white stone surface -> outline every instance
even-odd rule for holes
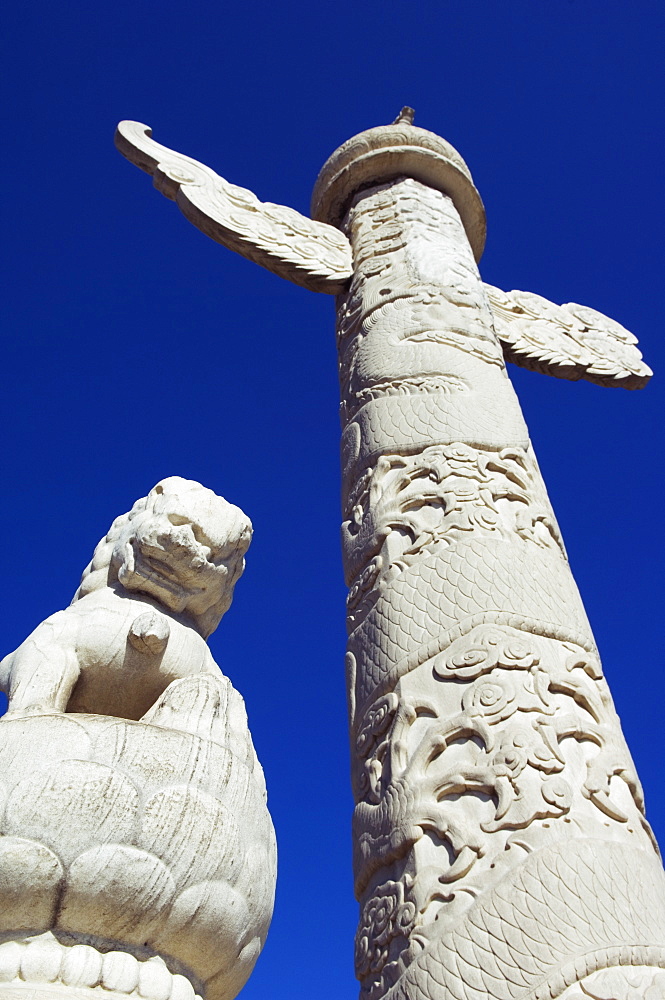
[[[654,374],[644,362],[636,346],[637,338],[617,322],[593,309],[572,302],[558,306],[535,294],[521,291],[506,292],[485,283],[485,289],[493,317],[494,326],[506,359],[522,367],[559,377],[574,380],[582,378],[603,386],[620,386],[630,389],[642,388]]]
[[[89,712],[139,719],[172,680],[202,672],[218,678],[219,672],[205,641],[230,605],[235,584],[244,567],[244,556],[251,539],[251,522],[240,510],[201,485],[173,476],[161,482],[127,514],[117,518],[96,549],[71,606],[49,617],[12,653],[0,663],[0,686],[9,693],[9,712],[50,709]]]
[[[313,221],[290,208],[260,201],[251,191],[229,183],[204,164],[152,141],[150,128],[138,122],[124,121],[118,124],[115,140],[117,148],[129,160],[154,177],[155,184],[166,197],[175,200],[183,214],[209,237],[289,280],[315,291],[335,294],[347,280],[351,269],[350,247],[344,237],[333,227]]]
[[[114,523],[97,548],[71,606],[47,620],[3,664],[3,679],[10,695],[10,713],[0,721],[0,940],[0,995],[6,1000],[24,985],[53,997],[80,988],[139,995],[147,1000],[186,1000],[198,991],[209,1000],[231,1000],[245,982],[263,945],[272,913],[276,872],[274,833],[266,805],[265,784],[248,729],[243,700],[216,665],[205,641],[229,606],[251,536],[251,524],[242,511],[195,483],[174,477],[161,482]]]
[[[431,188],[444,192],[451,198],[462,221],[475,258],[479,261],[484,248],[486,236],[485,210],[466,163],[452,145],[434,133],[412,125],[412,115],[402,113],[391,126],[373,128],[354,136],[337,149],[325,163],[317,179],[312,196],[311,211],[314,219],[337,226],[342,224],[353,195],[360,189],[400,177],[407,177],[417,180]]]
[[[285,278],[314,291],[338,295],[346,290],[353,274],[352,250],[347,238],[326,221],[340,224],[354,191],[382,179],[408,176],[450,196],[463,224],[476,259],[481,257],[485,241],[485,210],[464,160],[450,144],[435,134],[412,126],[409,116],[401,114],[393,126],[371,129],[351,139],[331,155],[317,180],[312,200],[313,221],[286,207],[260,202],[251,192],[228,183],[208,167],[153,141],[148,126],[127,120],[118,125],[115,144],[126,158],[154,177],[156,187],[167,197],[176,201],[186,218],[211,238]],[[535,294],[516,291],[507,293],[486,284],[487,300],[506,360],[527,368],[570,380],[583,378],[601,385],[640,388],[653,374],[642,360],[634,336],[617,323],[593,309],[573,303],[559,306]]]
[[[336,300],[343,427],[343,551],[349,592],[347,665],[353,753],[355,886],[361,910],[356,942],[356,971],[366,1000],[549,998],[605,967],[643,966],[648,985],[665,962],[665,878],[644,813],[640,788],[601,669],[593,639],[512,387],[507,379],[499,336],[529,357],[529,343],[543,355],[547,335],[568,336],[568,356],[598,318],[577,306],[557,307],[522,293],[486,293],[454,199],[415,178],[401,177],[357,192],[342,223],[354,251],[354,272],[348,291]],[[631,336],[617,324],[611,328],[617,356]],[[507,318],[500,336],[493,323],[499,300]],[[621,368],[608,357],[603,373],[613,379]],[[385,144],[392,147],[391,127],[385,128]]]
[[[342,399],[343,552],[349,590],[347,667],[353,755],[355,885],[361,909],[356,942],[356,968],[366,1000],[518,1000],[661,998],[665,956],[665,878],[643,810],[641,791],[601,669],[597,651],[504,361],[563,377],[637,389],[651,376],[627,330],[593,310],[483,285],[476,266],[484,241],[484,211],[467,166],[449,143],[414,126],[404,113],[395,124],[356,135],[332,155],[321,171],[312,200],[316,225],[301,223],[297,254],[305,269],[284,251],[298,226],[290,210],[270,208],[273,247],[265,253],[262,205],[237,228],[218,222],[230,201],[212,171],[152,143],[143,125],[121,124],[120,151],[148,172],[194,223],[218,241],[305,287],[337,294],[339,367]],[[325,239],[324,254],[316,250],[328,224],[341,227],[346,243]],[[197,214],[188,208],[187,184],[196,187]],[[208,172],[205,184],[186,163]]]

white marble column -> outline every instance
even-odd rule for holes
[[[356,945],[356,968],[365,1000],[663,1000],[665,996],[665,878],[643,808],[640,788],[602,672],[594,642],[514,392],[504,370],[504,359],[549,375],[635,389],[647,384],[652,372],[643,362],[633,335],[610,318],[576,303],[557,305],[529,292],[505,292],[482,283],[476,268],[486,237],[484,207],[462,157],[439,136],[413,126],[411,109],[404,109],[394,124],[357,134],[328,158],[315,185],[311,221],[289,208],[262,202],[206,166],[155,142],[147,125],[122,121],[115,136],[119,151],[148,174],[189,220],[214,240],[307,289],[337,295],[339,363],[342,401],[343,549],[349,590],[347,666],[353,763],[355,885],[361,909]]]
[[[337,331],[342,405],[343,551],[348,587],[348,677],[354,795],[354,876],[361,914],[356,941],[356,970],[366,1000],[473,1000],[621,995],[602,991],[610,973],[630,997],[663,988],[665,957],[665,879],[643,808],[640,787],[599,662],[597,651],[504,361],[474,257],[482,251],[483,211],[468,170],[454,150],[436,136],[404,122],[358,135],[334,153],[321,172],[314,196],[315,219],[339,225],[353,248],[353,274],[348,290],[337,298]]]

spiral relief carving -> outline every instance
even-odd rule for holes
[[[603,675],[594,641],[504,361],[559,377],[639,389],[652,376],[628,330],[599,312],[573,303],[558,306],[534,294],[484,286],[476,269],[485,241],[485,211],[465,162],[446,140],[412,125],[413,112],[406,108],[393,125],[356,135],[331,155],[318,177],[312,201],[313,222],[227,183],[209,168],[154,143],[144,125],[120,123],[117,142],[122,153],[147,172],[193,223],[217,241],[300,285],[337,295],[337,339],[341,393],[343,506],[342,543],[348,594],[346,663],[351,726],[355,889],[361,907],[354,959],[364,1000],[654,1000],[665,997],[665,879],[645,813],[641,790]],[[139,629],[140,645],[159,642],[152,623]],[[50,858],[39,856],[45,872],[60,878]]]
[[[629,890],[636,866],[643,869],[644,888],[663,881],[637,778],[602,672],[593,640],[514,393],[506,377],[499,339],[507,343],[506,326],[494,331],[497,291],[487,299],[454,205],[444,194],[404,177],[356,194],[343,223],[354,250],[354,273],[348,292],[337,301],[343,433],[343,551],[347,582],[354,795],[354,872],[361,914],[356,940],[356,970],[366,999],[555,997],[566,988],[567,961],[580,973],[577,941],[584,941],[588,985],[602,966],[643,960],[645,952],[621,953],[623,940],[639,945],[665,939],[663,903],[639,901],[604,924],[578,895],[607,893],[615,877]],[[572,894],[564,916],[557,898],[546,904],[565,927],[546,935],[533,907],[550,890]],[[594,317],[564,312],[569,339]],[[485,919],[490,936],[479,950],[477,926]],[[551,872],[540,891],[528,871]],[[536,955],[526,960],[534,935],[541,941]],[[663,951],[648,958],[658,966]]]

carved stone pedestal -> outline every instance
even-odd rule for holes
[[[0,981],[11,985],[47,983],[131,992],[135,989],[147,1000],[184,1000],[187,993],[202,992],[213,1000],[232,998],[248,976],[264,941],[271,913],[275,874],[274,836],[266,806],[264,781],[243,718],[242,701],[224,678],[216,681],[206,677],[175,681],[155,707],[149,723],[86,715],[43,715],[0,720],[0,770],[4,803],[0,852],[0,929],[6,940],[0,947]],[[225,719],[225,744],[200,736],[203,721],[211,725]]]
[[[215,664],[203,636],[211,632],[230,603],[233,586],[241,571],[252,527],[240,511],[197,484],[174,478],[161,483],[114,524],[97,548],[72,605],[44,622],[1,667],[10,696],[9,714],[0,720],[0,1000],[131,995],[148,1000],[231,1000],[243,986],[264,943],[272,912],[276,874],[275,837],[267,808],[264,777],[250,738],[243,699]],[[81,700],[104,704],[110,714],[71,712]],[[131,717],[153,692],[140,719]]]

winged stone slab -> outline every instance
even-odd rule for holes
[[[187,219],[210,238],[284,278],[313,291],[336,295],[344,291],[352,275],[352,253],[348,237],[327,223],[313,221],[291,208],[261,201],[250,191],[232,184],[205,165],[156,142],[149,127],[136,121],[121,121],[114,137],[118,149],[128,160],[154,177],[155,186],[168,198],[175,201]],[[652,374],[636,346],[637,339],[618,323],[594,309],[573,303],[558,306],[535,293],[516,291],[507,292],[485,283],[494,323],[506,360],[528,369],[570,380],[585,379],[600,385],[633,389],[645,386]]]
[[[621,386],[628,389],[642,388],[654,373],[643,361],[637,346],[637,338],[620,324],[594,309],[574,303],[567,303],[559,306],[536,294],[517,290],[506,292],[485,283],[485,289],[493,315],[495,329],[503,348],[505,359],[528,369],[571,380],[583,379],[604,386]]]
[[[282,277],[314,291],[335,294],[341,290],[351,275],[351,250],[347,239],[335,227],[313,221],[291,208],[261,201],[249,190],[229,183],[204,164],[159,144],[152,139],[150,127],[137,122],[123,121],[118,126],[115,138],[117,148],[127,159],[154,177],[155,186],[170,200],[174,200],[187,219],[212,239]]]

